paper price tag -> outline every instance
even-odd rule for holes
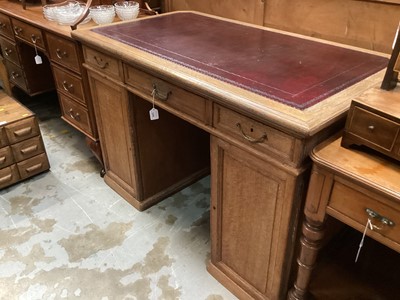
[[[42,60],[41,56],[37,55],[36,55],[34,59],[35,59],[35,63],[38,64],[42,64]]]
[[[159,119],[159,113],[157,109],[156,108],[152,108],[149,112],[150,116],[150,120],[155,120]]]

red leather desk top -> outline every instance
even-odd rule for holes
[[[299,109],[305,109],[373,74],[387,66],[388,59],[382,57],[265,30],[229,22],[197,14],[188,12],[182,13],[161,15],[157,17],[92,29],[95,32],[140,49],[221,80]]]

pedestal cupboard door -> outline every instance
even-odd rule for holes
[[[288,274],[288,266],[291,260],[291,254],[286,252],[286,247],[291,226],[292,197],[296,189],[295,176],[228,143],[213,137],[211,145],[212,194],[211,207],[211,228],[212,250],[211,263],[209,267],[210,272],[222,282],[231,286],[234,293],[238,295],[243,295],[242,290],[255,299],[279,299],[286,283]]]
[[[131,123],[130,119],[132,115],[131,108],[127,91],[111,80],[93,72],[89,72],[90,85],[92,92],[94,109],[95,107],[97,125],[99,130],[100,140],[104,162],[105,172],[106,170],[105,180],[118,192],[123,194],[128,193],[131,197],[136,195],[136,181],[134,171],[129,166],[134,165],[134,158],[133,154],[134,148],[132,140]]]

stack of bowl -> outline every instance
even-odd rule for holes
[[[121,20],[129,20],[137,18],[137,17],[139,13],[139,3],[134,1],[119,1],[121,2],[117,2],[114,4],[116,12],[118,16]]]
[[[112,23],[114,19],[115,15],[115,10],[113,5],[100,5],[96,6],[90,7],[90,14],[95,23],[99,25]]]

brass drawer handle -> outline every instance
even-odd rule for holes
[[[39,163],[30,167],[26,168],[26,172],[28,173],[31,173],[41,169],[43,164],[41,163]]]
[[[63,89],[66,91],[71,93],[73,90],[73,84],[68,84],[68,82],[64,80],[62,83]]]
[[[375,126],[374,125],[370,125],[367,127],[370,132],[373,132],[375,130]]]
[[[4,52],[6,56],[8,56],[12,53],[12,49],[10,49],[6,47],[5,49],[4,47]]]
[[[17,26],[14,26],[14,32],[16,36],[17,34],[17,36],[21,33],[23,29]]]
[[[160,86],[160,84],[153,83],[153,89],[151,95],[158,98],[159,99],[164,101],[168,100],[169,96],[172,92],[169,90],[167,86]]]
[[[37,151],[38,147],[37,145],[33,145],[29,147],[27,147],[25,148],[20,150],[20,152],[24,155],[32,153],[36,151]]]
[[[37,41],[41,39],[40,36],[37,36],[34,34],[31,35],[31,40],[33,44],[36,44]]]
[[[248,135],[244,132],[240,123],[238,122],[236,125],[243,137],[248,141],[252,143],[261,143],[268,139],[267,137],[267,133],[264,133],[260,138],[256,139]]]
[[[77,121],[80,121],[80,114],[78,113],[74,113],[73,109],[72,108],[69,110],[69,114],[71,118]]]
[[[365,210],[369,216],[370,217],[380,222],[385,225],[393,227],[394,225],[395,227],[395,223],[391,220],[383,216],[369,208],[366,208]],[[373,228],[380,229],[379,227],[375,226]]]
[[[17,73],[13,71],[11,73],[11,77],[14,81],[15,80],[20,77],[20,74]]]
[[[57,48],[56,51],[56,55],[59,59],[63,59],[63,58],[68,56],[68,53],[65,51],[60,50],[62,49]]]
[[[0,178],[0,184],[2,184],[11,180],[12,178],[12,174],[9,174]]]
[[[19,137],[29,135],[32,131],[32,127],[27,127],[16,131],[14,131],[14,135],[18,136]]]
[[[96,57],[98,56],[94,56],[94,58],[98,66],[102,69],[103,69],[107,68],[109,64],[107,64],[109,63],[102,60],[104,59],[100,58]]]

